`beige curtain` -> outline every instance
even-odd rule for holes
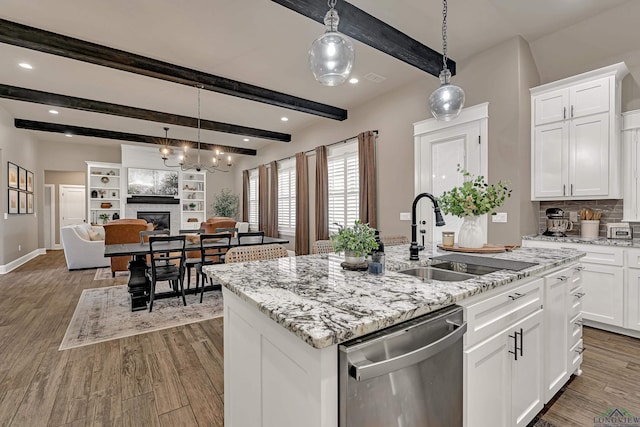
[[[242,222],[249,222],[249,170],[243,170],[242,174],[243,184],[243,196],[242,217]]]
[[[315,203],[315,240],[325,240],[329,239],[328,220],[328,173],[327,150],[327,146],[319,146],[315,148],[316,160],[316,180]]]
[[[377,228],[376,204],[377,200],[375,150],[375,133],[372,131],[366,131],[358,135],[359,176],[360,188],[360,219],[362,223],[367,223],[373,228]]]
[[[258,169],[258,187],[259,191],[258,210],[258,220],[259,230],[267,232],[268,222],[268,181],[266,165],[260,165]]]
[[[269,211],[268,230],[267,235],[274,237],[278,237],[278,170],[277,161],[272,161],[270,164],[270,180],[269,203]]]
[[[295,251],[296,255],[305,255],[309,254],[309,208],[308,204],[309,196],[308,182],[307,159],[304,152],[300,152],[295,154],[296,164],[296,222],[295,245]]]

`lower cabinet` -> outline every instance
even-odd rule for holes
[[[640,331],[640,249],[627,249],[627,283],[626,310],[626,327],[635,331]]]

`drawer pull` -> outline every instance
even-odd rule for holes
[[[581,355],[585,350],[585,348],[583,347],[579,348],[578,348],[575,350],[574,351]]]
[[[577,292],[579,293],[574,294],[574,296],[578,298],[579,299],[580,299],[585,296],[585,293]]]
[[[527,294],[515,293],[513,294],[515,295],[509,295],[508,297],[512,300],[516,300],[525,296]]]
[[[577,326],[582,327],[584,323],[583,324],[583,320],[579,320],[573,323]]]
[[[564,276],[560,276],[559,275],[558,280],[563,281],[567,281],[569,278],[569,276],[562,275]]]

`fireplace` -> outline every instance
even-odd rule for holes
[[[170,229],[170,212],[154,211],[137,211],[137,218],[146,220],[148,223],[152,223],[154,226],[154,230],[161,230]]]

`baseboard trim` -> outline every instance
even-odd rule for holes
[[[630,329],[617,326],[610,325],[595,321],[583,319],[583,323],[585,327],[586,326],[611,332],[640,339],[640,332]]]
[[[24,264],[40,255],[46,254],[46,249],[42,248],[39,248],[23,256],[4,265],[0,265],[0,274],[4,274],[8,273]]]

